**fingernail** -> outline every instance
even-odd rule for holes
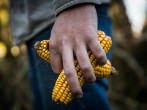
[[[59,74],[59,71],[58,71],[54,69],[52,69],[53,72],[57,74]]]
[[[76,98],[82,98],[83,95],[79,94],[81,95],[77,95]]]
[[[59,74],[61,72],[57,71],[53,70],[53,71],[55,74]]]
[[[103,65],[107,63],[107,60],[104,58],[100,60],[102,61],[98,63],[101,65]]]
[[[51,65],[51,68],[54,73],[58,74],[59,72],[55,69],[53,65]]]

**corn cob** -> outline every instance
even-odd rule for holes
[[[72,100],[72,94],[70,92],[69,87],[64,74],[64,70],[62,70],[55,84],[52,94],[52,98],[54,101],[59,102],[66,104]],[[111,74],[112,70],[112,68],[111,64],[108,59],[106,64],[102,66],[97,64],[97,60],[94,55],[91,51],[88,51],[88,56],[89,54],[90,61],[93,67],[95,74],[97,78],[102,78],[107,76]],[[50,59],[49,46],[49,40],[44,40],[40,42],[39,41],[35,43],[34,47],[36,50],[39,56],[43,59],[49,63]],[[98,39],[106,54],[108,52],[112,44],[111,38],[105,35],[105,33],[101,31],[98,31]],[[75,69],[76,69],[79,81],[81,88],[84,85],[85,81],[84,77],[80,68],[80,66],[77,60],[75,60]]]

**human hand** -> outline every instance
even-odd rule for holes
[[[77,98],[81,98],[83,94],[80,86],[78,80],[77,75],[74,64],[74,57],[75,55],[79,63],[85,79],[88,82],[94,82],[96,79],[93,68],[92,68],[87,52],[87,50],[91,50],[94,54],[97,59],[99,64],[105,64],[107,60],[104,52],[97,37],[97,16],[95,8],[95,6],[91,4],[85,4],[83,5],[78,5],[63,11],[57,17],[54,25],[51,32],[51,36],[49,45],[50,53],[50,60],[51,66],[54,72],[58,73],[64,68],[66,79],[70,88],[71,93]]]

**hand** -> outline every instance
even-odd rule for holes
[[[97,16],[95,8],[95,6],[91,4],[86,4],[82,5],[78,5],[63,11],[57,17],[54,25],[51,32],[50,45],[49,43],[50,51],[50,60],[51,66],[54,72],[58,73],[64,68],[66,78],[68,82],[70,89],[71,93],[78,98],[82,97],[83,94],[80,86],[78,80],[76,71],[74,65],[74,56],[76,56],[82,70],[84,77],[87,82],[94,82],[96,79],[93,68],[92,68],[87,52],[87,50],[91,50],[94,54],[97,59],[98,59],[98,63],[102,65],[106,63],[106,57],[104,52],[97,37]]]

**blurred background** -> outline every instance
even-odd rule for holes
[[[113,109],[114,110],[147,110],[147,60],[146,56],[147,52],[147,0],[112,0],[111,6],[109,11],[113,21],[113,25],[114,31],[113,30],[115,42],[114,40],[115,46],[113,52],[112,63],[115,68],[119,71],[119,75],[111,77],[107,77],[110,83],[110,89],[108,92],[108,96]],[[27,57],[26,46],[23,44],[19,46],[13,46],[13,42],[11,38],[10,26],[9,17],[9,0],[0,0],[0,110],[31,110],[32,104],[32,95],[31,95],[27,71],[28,71]]]

